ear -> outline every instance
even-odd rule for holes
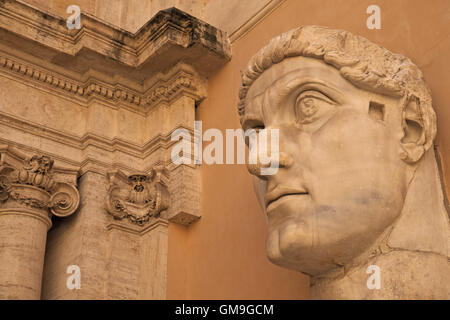
[[[403,160],[408,163],[417,163],[423,155],[425,151],[426,136],[425,131],[424,121],[420,107],[420,101],[416,96],[411,96],[405,99],[406,105],[403,109],[402,118],[402,123],[403,135],[401,142],[402,151],[400,155]]]

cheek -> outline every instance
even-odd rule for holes
[[[308,178],[311,182],[312,192],[316,199],[327,199],[339,202],[347,200],[364,199],[368,201],[372,198],[384,199],[389,202],[405,193],[406,189],[406,172],[404,164],[400,159],[398,154],[399,148],[399,142],[395,134],[387,127],[383,123],[373,120],[366,115],[355,112],[340,112],[321,128],[310,136],[311,142],[308,157],[305,161],[308,165]]]
[[[362,192],[358,192],[353,195],[341,201],[337,201],[331,206],[321,205],[317,213],[315,223],[316,243],[325,246],[337,245],[344,242],[347,249],[354,247],[355,249],[365,247],[373,241],[388,227],[392,224],[401,212],[402,205],[402,201],[388,199],[376,194],[366,194]]]
[[[323,152],[322,156],[340,162],[359,158],[361,163],[365,160],[372,158],[380,160],[385,160],[389,162],[399,159],[398,151],[400,137],[388,126],[384,122],[374,120],[366,114],[350,110],[343,109],[338,112],[326,123],[310,135],[312,144],[311,145],[318,153]]]
[[[306,167],[305,178],[308,182],[311,194],[316,206],[315,233],[321,242],[332,243],[338,243],[348,236],[358,240],[363,244],[370,240],[394,222],[395,218],[400,214],[407,188],[406,170],[405,165],[398,156],[398,140],[396,134],[381,122],[376,121],[363,114],[353,111],[339,113],[318,130],[310,135],[311,142],[309,150],[303,153],[307,155],[303,161]]]

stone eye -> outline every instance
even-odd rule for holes
[[[245,142],[248,147],[249,145],[250,140],[249,138],[250,136],[248,134],[251,134],[247,131],[252,130],[255,132],[253,133],[259,134],[260,131],[265,129],[265,126],[262,120],[256,119],[249,119],[244,123],[243,127],[247,134],[245,135]]]
[[[247,120],[247,121],[244,126],[244,130],[255,130],[256,134],[257,133],[262,130],[266,128],[265,127],[264,123],[260,120],[253,119],[251,120]]]
[[[318,109],[318,108],[313,98],[308,97],[308,98],[303,99],[300,104],[300,110],[303,116],[304,115],[306,117],[310,117],[316,113]]]
[[[297,121],[302,124],[306,124],[311,123],[318,119],[328,111],[330,105],[336,104],[332,100],[320,92],[316,91],[309,90],[301,93],[297,98],[295,105],[295,109]]]
[[[259,133],[260,131],[265,129],[265,127],[263,126],[256,126],[252,128],[250,128],[256,131],[256,133]]]

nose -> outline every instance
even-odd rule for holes
[[[261,163],[259,156],[257,159],[256,164],[247,163],[247,168],[250,174],[257,176],[262,179],[267,179],[268,175],[261,174],[261,168],[276,168],[280,169],[285,168],[289,168],[293,163],[293,159],[291,155],[285,152],[279,152],[278,155],[274,154],[271,155],[271,161],[265,164]]]

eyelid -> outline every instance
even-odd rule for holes
[[[265,127],[264,122],[258,119],[254,119],[250,118],[244,121],[242,126],[244,130],[245,131],[251,129],[264,129]]]
[[[316,98],[320,100],[322,100],[330,104],[334,104],[333,105],[337,104],[334,100],[327,95],[320,91],[316,89],[305,89],[307,90],[303,90],[297,97],[296,100],[296,104],[297,104],[305,98],[310,97]]]
[[[315,88],[309,88],[305,89],[299,93],[295,101],[295,111],[297,122],[303,125],[307,125],[315,122],[322,118],[325,119],[327,114],[330,114],[330,110],[335,108],[331,106],[335,106],[339,103],[332,98],[328,95],[319,90]],[[306,102],[303,105],[303,100],[308,99],[313,98],[325,102],[329,107],[316,102],[311,104]]]

